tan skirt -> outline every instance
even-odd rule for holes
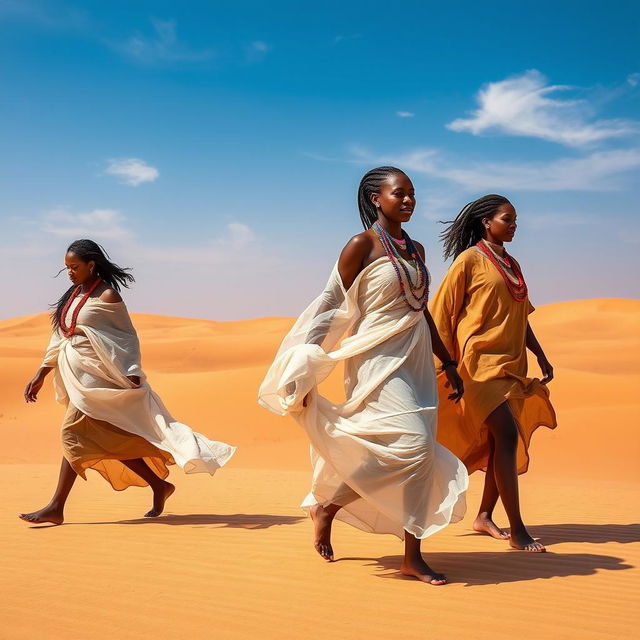
[[[127,432],[107,422],[91,418],[69,403],[62,425],[62,438],[63,454],[76,473],[86,480],[85,470],[91,468],[96,470],[110,483],[114,490],[121,491],[130,486],[148,486],[147,482],[124,465],[121,461],[142,458],[157,476],[163,479],[167,477],[169,473],[167,466],[175,463],[171,455],[159,449],[141,437]]]

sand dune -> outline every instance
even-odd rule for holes
[[[447,572],[452,584],[443,589],[423,586],[398,576],[401,545],[392,537],[367,535],[337,523],[335,538],[338,563],[326,566],[310,548],[311,526],[296,507],[309,485],[307,441],[293,421],[268,414],[256,404],[256,389],[291,319],[271,318],[229,323],[133,314],[143,346],[143,365],[152,383],[176,417],[208,435],[240,446],[237,456],[214,479],[171,472],[178,488],[165,516],[155,521],[136,519],[148,508],[149,492],[138,488],[115,494],[93,473],[87,483],[79,481],[67,509],[67,525],[51,528],[31,528],[16,518],[15,512],[44,505],[54,487],[60,453],[58,435],[63,409],[54,403],[49,383],[36,405],[25,405],[21,390],[36,369],[48,339],[48,320],[45,314],[0,321],[0,427],[4,435],[0,458],[2,547],[8,552],[1,573],[0,626],[2,638],[154,637],[231,638],[426,638],[507,638],[516,634],[533,638],[628,638],[638,633],[638,573],[640,526],[637,522],[640,445],[640,300],[607,299],[569,302],[539,307],[531,321],[557,372],[551,394],[560,419],[557,431],[538,430],[533,440],[531,469],[522,482],[523,501],[533,533],[547,542],[551,553],[536,558],[508,550],[502,543],[473,534],[469,528],[483,478],[473,475],[468,518],[427,541],[434,566]],[[326,392],[340,396],[340,381],[331,379]]]

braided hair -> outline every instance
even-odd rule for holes
[[[482,220],[493,216],[501,205],[510,203],[508,199],[500,195],[494,194],[489,194],[469,203],[464,207],[453,221],[441,222],[450,225],[439,235],[444,244],[443,253],[445,260],[451,257],[455,258],[462,252],[475,244],[483,238],[483,229]]]
[[[389,166],[382,166],[369,171],[363,176],[358,189],[358,206],[362,223],[365,229],[371,228],[378,218],[378,211],[371,199],[372,194],[379,193],[382,184],[392,175],[407,175],[403,171],[395,167]]]
[[[89,239],[81,239],[71,243],[67,249],[67,253],[72,253],[86,263],[94,260],[95,264],[94,274],[116,291],[120,291],[122,286],[128,288],[135,279],[129,272],[130,268],[122,268],[110,261],[107,253],[100,245]],[[63,308],[77,285],[73,285],[66,290],[56,303],[52,304],[51,320],[54,327],[58,329]],[[57,275],[62,274],[63,269]]]

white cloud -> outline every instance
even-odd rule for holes
[[[530,212],[523,218],[524,224],[528,227],[535,229],[566,227],[593,225],[598,224],[599,218],[592,214],[569,213],[565,211],[551,214],[544,213],[540,214]],[[604,214],[604,217],[610,218],[610,214]]]
[[[352,161],[364,164],[394,164],[403,168],[435,177],[449,180],[470,191],[511,190],[552,191],[577,190],[590,191],[603,191],[619,189],[623,186],[622,179],[625,173],[640,169],[640,149],[624,149],[596,152],[583,157],[561,158],[544,162],[482,162],[472,163],[448,160],[436,149],[421,149],[402,154],[377,155],[355,147],[352,151]]]
[[[635,87],[639,84],[640,84],[640,72],[636,72],[631,74],[627,76],[627,82],[630,86]]]
[[[266,55],[273,48],[269,44],[263,41],[252,41],[246,48],[246,57],[249,62],[256,62],[262,60]]]
[[[89,26],[90,22],[89,16],[84,9],[62,6],[62,3],[58,3],[54,6],[32,0],[0,0],[0,20],[24,21],[46,29],[59,30],[84,30]]]
[[[620,119],[610,120],[590,120],[589,105],[581,100],[559,100],[549,96],[571,88],[563,85],[548,85],[545,77],[537,70],[530,70],[521,75],[488,84],[477,93],[479,108],[471,113],[472,117],[457,119],[448,124],[447,128],[459,132],[470,132],[475,135],[493,131],[509,135],[534,137],[574,147],[589,145],[613,138],[625,137],[640,132],[640,122]]]
[[[44,232],[58,236],[64,237],[69,240],[84,237],[95,239],[124,240],[131,238],[133,234],[125,225],[125,218],[119,211],[111,209],[94,209],[88,212],[72,213],[63,209],[55,209],[45,214],[41,221],[41,228]]]
[[[227,227],[229,234],[229,241],[233,249],[241,249],[246,247],[250,243],[255,240],[255,235],[251,228],[245,224],[241,223],[229,223]]]
[[[165,263],[169,262],[180,265],[189,264],[223,264],[238,259],[238,251],[257,245],[257,239],[252,229],[246,224],[234,222],[227,224],[224,234],[198,245],[185,247],[173,246],[169,248],[159,246],[143,245],[136,246],[135,252],[142,260]]]
[[[396,115],[401,118],[411,118],[415,116],[415,113],[414,113],[407,111],[396,111]]]
[[[176,21],[170,20],[165,21],[153,18],[151,20],[153,35],[143,35],[139,32],[131,36],[123,42],[111,44],[116,50],[140,62],[150,64],[161,62],[199,62],[208,60],[214,56],[214,51],[208,49],[196,50],[180,42],[177,37]]]
[[[346,35],[340,34],[335,36],[332,42],[333,45],[337,45],[343,42],[345,42],[359,39],[363,38],[361,34],[356,34]]]
[[[120,177],[123,183],[135,187],[146,182],[154,182],[159,176],[159,172],[156,168],[146,164],[142,159],[135,158],[110,159],[106,169],[106,173]]]

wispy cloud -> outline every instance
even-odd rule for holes
[[[216,53],[210,49],[194,49],[179,40],[177,36],[177,28],[175,20],[161,20],[153,18],[151,22],[152,32],[149,36],[138,32],[121,42],[111,44],[119,52],[142,63],[151,64],[163,62],[201,62],[211,59]]]
[[[401,118],[411,118],[415,116],[415,113],[407,111],[396,111],[396,116],[400,117]]]
[[[32,0],[0,0],[0,21],[5,20],[24,22],[46,29],[59,30],[75,30],[84,29],[89,26],[90,21],[86,12],[80,9],[65,6],[61,3],[51,6]]]
[[[272,46],[264,41],[253,41],[245,48],[245,52],[246,58],[248,62],[258,62],[264,59],[268,53],[272,50]]]
[[[541,213],[529,212],[523,219],[526,226],[536,229],[583,226],[591,226],[598,223],[598,217],[592,214],[590,215],[563,211],[560,213]]]
[[[140,259],[153,262],[157,261],[165,264],[169,262],[176,265],[195,264],[224,264],[232,260],[237,260],[238,251],[246,249],[250,246],[255,247],[257,243],[256,235],[250,227],[243,223],[233,222],[226,225],[225,233],[218,237],[203,241],[200,245],[191,245],[187,247],[172,246],[169,251],[166,247],[149,245],[136,245],[135,252]]]
[[[436,148],[419,149],[406,153],[378,155],[361,148],[352,148],[350,161],[365,164],[392,164],[430,176],[449,180],[470,191],[505,190],[558,191],[580,190],[585,191],[603,191],[614,190],[624,187],[624,174],[640,168],[640,149],[624,149],[596,152],[583,157],[562,158],[544,162],[482,162],[470,163],[460,160],[450,161]]]
[[[339,44],[343,42],[359,39],[363,36],[360,34],[354,34],[348,35],[340,34],[335,36],[332,42],[333,46]]]
[[[455,119],[446,126],[450,129],[459,132],[469,132],[475,135],[491,132],[538,138],[573,147],[592,145],[613,138],[619,138],[640,133],[640,122],[620,119],[608,120],[591,119],[590,106],[583,100],[561,100],[550,96],[572,88],[564,85],[549,85],[545,77],[535,69],[498,82],[489,83],[480,90],[476,97],[479,108],[471,113],[471,117]]]
[[[143,160],[136,158],[121,158],[119,159],[113,159],[109,160],[105,173],[119,177],[124,184],[135,187],[147,182],[153,182],[159,178],[159,171],[154,167],[147,164]]]
[[[200,243],[183,246],[173,244],[170,248],[141,241],[132,230],[126,216],[116,209],[97,208],[86,212],[72,212],[63,208],[56,208],[42,215],[26,218],[21,216],[19,225],[11,227],[22,232],[20,242],[16,243],[15,255],[36,255],[38,251],[46,253],[51,247],[50,235],[61,238],[65,244],[77,238],[86,237],[101,241],[112,241],[116,247],[125,248],[128,252],[137,256],[138,260],[146,262],[171,263],[177,265],[197,264],[206,265],[219,265],[237,259],[238,252],[251,248],[252,254],[260,252],[262,245],[251,226],[241,222],[229,222],[219,236],[201,239]],[[3,245],[2,253],[9,248]],[[25,226],[29,227],[28,232],[24,233]]]
[[[111,209],[94,209],[88,212],[72,213],[64,209],[55,209],[46,213],[41,220],[41,230],[46,233],[71,239],[85,237],[114,240],[125,240],[133,237],[131,230],[127,228],[125,218],[119,211]]]
[[[631,74],[627,76],[627,82],[630,86],[634,87],[638,86],[639,83],[640,85],[640,72],[636,72]]]

